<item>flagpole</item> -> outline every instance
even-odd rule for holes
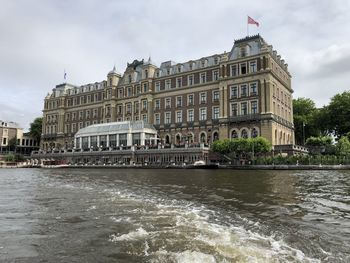
[[[249,27],[248,18],[248,14],[247,16],[247,36],[249,36]]]

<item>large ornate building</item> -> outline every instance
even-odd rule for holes
[[[136,60],[127,66],[124,74],[119,74],[114,67],[108,74],[106,80],[81,86],[76,86],[66,83],[57,85],[45,99],[43,114],[43,131],[41,145],[42,149],[72,148],[74,144],[74,134],[80,129],[93,124],[110,122],[143,120],[154,125],[163,144],[196,143],[200,142],[209,143],[219,138],[251,137],[262,136],[266,138],[274,145],[294,144],[294,137],[291,78],[287,64],[261,36],[257,35],[235,40],[231,51],[181,63],[175,63],[171,61],[164,62],[158,67],[150,61]]]

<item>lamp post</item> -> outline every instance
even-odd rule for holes
[[[305,146],[305,124],[304,120],[302,124],[303,126],[303,146]]]

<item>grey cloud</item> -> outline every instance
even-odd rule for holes
[[[41,115],[44,96],[57,84],[63,82],[63,69],[68,73],[68,81],[78,85],[102,80],[115,63],[120,73],[124,70],[127,62],[150,56],[158,64],[169,59],[180,62],[230,50],[234,40],[246,36],[246,15],[250,15],[260,22],[260,28],[250,27],[250,34],[260,33],[283,57],[289,65],[293,79],[294,97],[303,96],[311,97],[320,105],[325,104],[334,93],[346,88],[349,51],[347,44],[349,36],[345,34],[349,27],[348,15],[350,8],[348,1],[278,1],[270,0],[264,1],[252,0],[248,2],[225,0],[219,1],[199,0],[187,1],[183,0],[171,1],[152,0],[148,1],[81,0],[73,1],[38,0],[34,1],[17,0],[1,2],[0,15],[0,117],[19,122],[25,127],[37,116]],[[339,47],[339,52],[330,52],[329,47]]]

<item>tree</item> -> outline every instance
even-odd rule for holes
[[[29,132],[30,136],[32,136],[38,142],[40,142],[40,140],[42,132],[42,117],[39,117],[35,119],[34,120],[30,125],[30,129]]]
[[[320,129],[316,122],[319,111],[317,109],[314,102],[310,99],[306,98],[298,98],[293,100],[293,113],[294,119],[295,135],[295,139],[297,144],[304,144],[305,140],[306,139],[311,136],[316,136],[320,135]]]
[[[16,149],[17,141],[17,137],[14,137],[10,139],[8,143],[9,149],[11,151],[15,151]]]
[[[253,152],[255,156],[263,153],[270,152],[272,148],[271,144],[266,138],[260,137],[255,138],[251,138],[247,139],[243,138],[230,139],[216,140],[212,145],[212,151],[223,154],[227,154],[235,156],[239,156],[239,158],[246,158],[249,154],[249,156],[253,157]]]
[[[344,136],[340,138],[336,146],[336,154],[339,156],[350,156],[350,143],[349,139],[345,136]]]
[[[334,134],[339,138],[345,135],[349,132],[350,132],[350,91],[347,91],[340,94],[337,94],[333,97],[332,98],[330,103],[328,107],[329,116],[331,116],[330,121],[329,119],[330,125],[330,129],[333,130]]]

